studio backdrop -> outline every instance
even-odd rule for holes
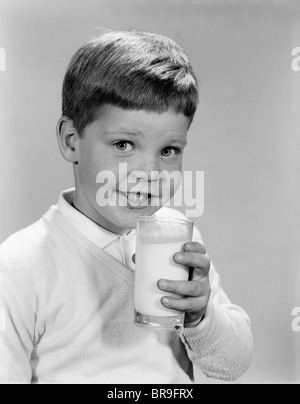
[[[61,113],[61,88],[64,73],[71,57],[86,39],[98,34],[105,28],[121,30],[136,29],[156,32],[173,38],[188,52],[200,82],[200,105],[188,136],[189,142],[185,155],[184,170],[205,172],[204,214],[194,219],[202,234],[210,256],[222,278],[223,286],[233,302],[244,308],[251,317],[255,348],[252,366],[239,382],[246,383],[277,383],[300,382],[300,257],[299,216],[300,194],[300,59],[300,2],[288,0],[98,0],[0,0],[0,243],[18,230],[39,219],[51,204],[56,204],[59,192],[73,186],[72,167],[63,160],[58,149],[55,132],[56,125]]]

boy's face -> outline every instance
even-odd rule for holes
[[[99,108],[98,118],[91,124],[86,127],[83,137],[77,139],[77,159],[78,163],[75,167],[75,175],[76,189],[74,203],[78,209],[92,220],[103,227],[115,233],[122,233],[129,229],[135,228],[138,216],[151,216],[167,201],[162,201],[162,188],[158,186],[159,182],[157,173],[166,172],[182,171],[182,164],[183,150],[185,146],[190,120],[183,115],[172,112],[159,113],[135,110],[131,111],[108,105]],[[99,189],[104,185],[112,201],[118,201],[110,206],[99,203]],[[115,181],[104,181],[105,174],[99,182],[98,173],[109,172]],[[174,189],[171,189],[170,197],[174,196]],[[145,174],[137,174],[137,170]]]

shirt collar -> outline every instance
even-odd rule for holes
[[[111,232],[105,229],[98,225],[80,212],[71,205],[73,201],[75,192],[75,187],[65,191],[60,194],[58,202],[58,209],[62,215],[78,229],[82,233],[90,240],[98,246],[98,247],[103,248],[107,247],[110,244],[120,238],[120,235]]]

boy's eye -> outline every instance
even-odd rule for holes
[[[129,151],[133,150],[133,146],[130,142],[126,141],[119,141],[115,143],[114,142],[114,146],[117,150],[122,151]]]
[[[180,149],[176,147],[168,147],[162,150],[162,155],[165,157],[171,157],[176,156],[180,153]]]

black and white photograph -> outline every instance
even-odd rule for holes
[[[201,399],[200,386],[207,384],[300,384],[300,0],[0,0],[0,384],[58,385],[65,384],[102,384],[100,399],[130,399],[136,401],[161,398]]]

